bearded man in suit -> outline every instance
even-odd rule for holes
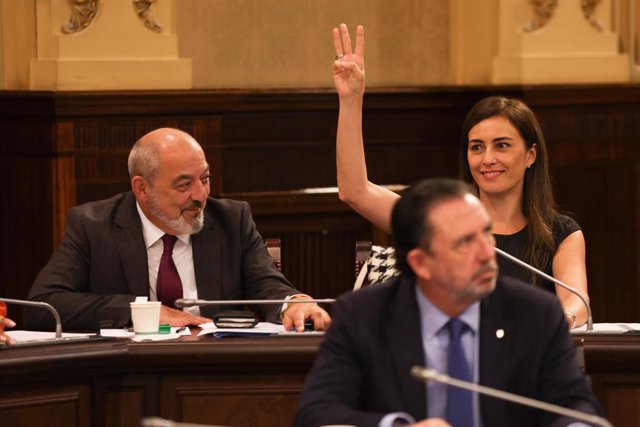
[[[174,326],[195,325],[207,322],[220,307],[177,309],[172,305],[176,298],[197,298],[210,300],[311,298],[296,290],[276,268],[256,227],[247,202],[210,198],[210,168],[202,148],[192,136],[178,129],[162,128],[148,133],[135,143],[129,155],[128,164],[132,190],[109,199],[85,204],[69,210],[63,241],[35,280],[28,299],[51,303],[59,312],[65,329],[82,330],[123,327],[131,323],[129,303],[137,296],[148,296],[150,300],[163,300],[160,322]],[[316,330],[322,330],[330,324],[330,318],[322,308],[312,303],[296,303],[283,307],[276,305],[261,305],[251,308],[268,321],[282,320],[287,329],[303,330],[305,320],[312,320]],[[160,264],[166,251],[165,240],[173,242],[166,263],[174,264],[181,285],[167,290],[159,285]],[[46,314],[32,309],[26,317],[25,325],[31,329],[53,329],[53,324]]]

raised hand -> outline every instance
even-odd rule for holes
[[[333,29],[333,40],[336,53],[336,59],[333,64],[333,71],[334,83],[339,96],[343,98],[358,96],[360,97],[364,94],[365,84],[364,59],[364,29],[362,25],[357,26],[356,34],[355,53],[352,49],[352,44],[347,25],[343,23],[339,27]]]

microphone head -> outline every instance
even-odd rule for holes
[[[174,306],[177,308],[179,308],[190,307],[194,305],[193,303],[195,301],[191,299],[177,299],[176,301],[175,299]]]
[[[424,380],[423,375],[424,368],[420,366],[416,365],[412,367],[410,371],[410,375],[414,378],[421,380]]]
[[[442,381],[441,375],[434,369],[428,369],[418,365],[416,365],[411,368],[410,374],[415,378],[424,381],[429,381],[434,380],[440,382]]]

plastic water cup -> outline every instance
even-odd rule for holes
[[[157,334],[159,329],[160,317],[161,302],[157,301],[149,301],[145,302],[130,302],[131,312],[131,316],[133,324],[133,329],[136,335],[141,334]]]

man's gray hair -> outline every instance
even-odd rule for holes
[[[140,176],[145,179],[148,183],[153,184],[156,177],[159,161],[159,151],[156,144],[143,143],[139,139],[131,149],[128,159],[128,171],[131,179],[136,176]]]

